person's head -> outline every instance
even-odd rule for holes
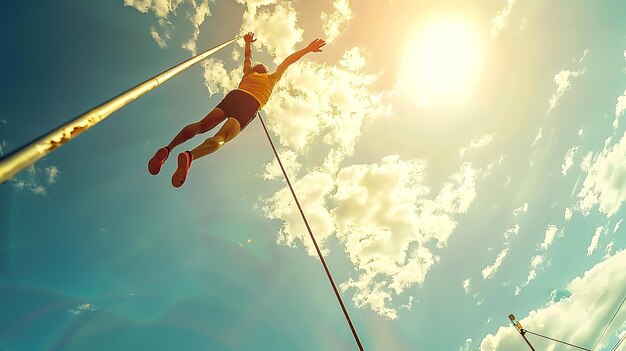
[[[252,69],[254,72],[261,73],[268,73],[268,67],[263,64],[256,64],[256,65],[252,67]]]

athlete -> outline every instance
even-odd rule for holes
[[[165,161],[175,147],[199,134],[204,133],[214,128],[221,122],[226,121],[215,135],[207,139],[194,149],[180,153],[177,158],[178,166],[171,179],[172,185],[177,188],[182,186],[186,179],[190,167],[193,161],[216,151],[227,142],[236,137],[254,118],[258,110],[264,106],[268,101],[275,85],[288,67],[310,52],[322,52],[321,48],[326,44],[324,40],[318,39],[313,41],[306,47],[290,55],[279,65],[274,73],[268,73],[268,68],[262,64],[251,65],[251,44],[256,41],[253,32],[244,35],[245,45],[245,56],[243,70],[243,77],[237,89],[230,91],[224,98],[208,115],[198,122],[187,125],[180,131],[168,145],[157,150],[155,154],[148,162],[148,170],[150,174],[157,175]]]

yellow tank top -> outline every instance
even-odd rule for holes
[[[274,87],[276,83],[276,79],[270,78],[269,73],[262,73],[252,72],[246,76],[242,78],[242,79],[238,87],[238,89],[243,91],[253,96],[260,104],[261,108],[267,103]]]

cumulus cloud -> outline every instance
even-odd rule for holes
[[[492,37],[497,37],[500,31],[504,29],[508,24],[507,22],[509,17],[516,2],[516,0],[506,0],[506,4],[504,8],[497,13],[491,20],[491,31],[490,33]]]
[[[164,48],[167,47],[167,41],[170,37],[169,33],[166,32],[163,36],[159,33],[155,27],[153,25],[150,30],[151,37],[152,37],[160,48]]]
[[[322,12],[321,16],[322,24],[322,28],[328,42],[331,43],[335,41],[341,34],[341,28],[345,23],[349,22],[352,17],[352,12],[350,8],[349,0],[335,0],[333,3],[334,13],[329,14]]]
[[[623,219],[620,219],[615,225],[613,231],[613,233],[616,233],[619,229],[621,225],[621,224],[623,221]]]
[[[504,248],[498,255],[495,260],[493,264],[484,268],[482,271],[482,276],[484,280],[489,279],[493,277],[501,265],[503,260],[506,256],[508,252],[508,248]]]
[[[192,55],[197,55],[197,50],[196,44],[200,31],[200,27],[204,22],[206,17],[211,15],[209,7],[209,0],[204,0],[198,5],[195,0],[192,0],[194,11],[192,15],[191,13],[188,17],[193,27],[193,31],[192,36],[181,46],[192,53]]]
[[[4,140],[0,140],[0,156],[4,155],[4,148],[6,148],[7,144],[8,143]]]
[[[514,209],[513,214],[515,218],[516,218],[522,215],[523,214],[527,213],[528,209],[528,203],[524,203],[524,204]]]
[[[603,225],[596,228],[596,229],[589,246],[587,249],[587,255],[589,256],[593,254],[593,252],[597,249],[598,245],[599,237],[604,229]]]
[[[332,234],[338,238],[358,274],[340,285],[342,290],[355,290],[352,300],[357,307],[367,306],[379,314],[393,319],[398,316],[393,301],[411,286],[423,283],[428,270],[440,259],[428,243],[434,243],[438,247],[444,247],[457,224],[452,215],[466,211],[474,198],[474,184],[477,172],[467,164],[457,173],[453,174],[436,195],[431,195],[431,189],[424,185],[424,162],[417,160],[402,161],[397,155],[386,156],[379,164],[350,165],[340,169],[336,174],[320,171],[309,173],[295,184],[302,206],[315,230],[321,247],[327,253],[325,244]],[[302,244],[309,254],[314,254],[299,215],[286,189],[282,189],[266,202],[265,212],[268,217],[283,220],[283,226],[279,234],[279,242],[288,245]],[[334,205],[329,211],[323,207],[326,203]]]
[[[275,57],[274,62],[279,63],[290,54],[295,51],[295,45],[302,41],[302,35],[304,31],[297,24],[297,13],[290,2],[281,2],[268,6],[260,6],[272,4],[272,1],[246,1],[247,8],[243,16],[243,23],[241,29],[241,33],[246,33],[253,30],[257,39],[255,46],[259,49],[264,49],[271,55]]]
[[[544,241],[539,246],[539,248],[543,250],[547,250],[552,243],[557,234],[560,236],[563,234],[563,229],[561,229],[560,234],[556,225],[552,224],[550,224],[546,230],[545,235]]]
[[[9,184],[14,188],[18,190],[26,190],[37,195],[47,195],[47,186],[57,182],[60,172],[57,166],[52,166],[41,168],[35,165],[30,166],[13,178],[9,180]]]
[[[79,315],[84,313],[87,312],[91,312],[96,311],[99,309],[97,307],[91,304],[87,303],[82,303],[84,304],[80,304],[74,308],[69,310],[69,312],[75,315]]]
[[[564,212],[564,218],[566,221],[570,221],[572,217],[573,213],[573,212],[572,208],[568,207],[567,207]]]
[[[519,224],[516,224],[514,227],[506,229],[506,230],[504,233],[505,240],[509,241],[508,240],[511,236],[515,236],[519,234],[520,228]]]
[[[468,153],[472,151],[480,149],[486,146],[491,143],[495,134],[496,133],[491,133],[493,134],[488,134],[478,138],[473,138],[470,142],[468,146],[461,149],[460,150],[460,154],[461,158],[465,156]]]
[[[565,92],[571,88],[571,84],[570,80],[572,77],[576,77],[580,76],[584,73],[584,69],[579,71],[562,70],[558,74],[554,76],[554,81],[557,85],[557,89],[550,99],[549,103],[550,105],[548,112],[551,112],[556,106],[559,100],[564,96]]]
[[[591,347],[600,336],[607,322],[607,316],[611,316],[614,312],[616,304],[623,298],[623,291],[614,287],[619,286],[626,286],[626,272],[623,268],[626,264],[626,251],[622,250],[611,257],[597,264],[581,277],[577,277],[568,284],[566,291],[568,296],[529,313],[526,317],[519,319],[524,328],[550,337],[586,347]],[[514,327],[509,326],[499,328],[495,334],[489,334],[482,339],[480,346],[480,351],[505,351],[519,349],[523,343]],[[606,346],[610,339],[607,335],[615,335],[620,326],[626,321],[626,314],[623,309],[608,329],[606,335],[599,343],[597,349],[599,350]],[[528,335],[536,349],[552,351],[556,349],[555,343]]]
[[[470,285],[471,287],[471,282],[470,278],[464,279],[461,285],[465,293],[467,294],[469,293]]]
[[[124,6],[128,6],[133,7],[139,11],[145,13],[152,11],[157,17],[162,18],[166,18],[171,13],[175,11],[178,6],[184,0],[124,0]]]
[[[625,90],[623,95],[619,96],[617,99],[617,101],[615,109],[615,118],[613,124],[613,128],[616,129],[619,127],[619,117],[621,117],[626,109],[626,90]]]
[[[574,161],[574,157],[579,147],[577,146],[569,149],[566,153],[563,163],[561,167],[561,172],[564,176],[567,175],[568,170],[572,167]]]
[[[464,343],[464,344],[460,346],[459,351],[472,351],[472,347],[471,349],[472,343],[472,338],[467,338]]]
[[[600,152],[592,157],[590,155],[583,170],[587,172],[582,188],[577,196],[579,200],[577,204],[577,209],[584,215],[588,215],[590,211],[595,205],[599,205],[599,211],[609,217],[615,214],[620,208],[622,203],[626,198],[626,190],[623,185],[623,180],[626,176],[626,133],[617,144],[611,147],[605,144],[605,148]]]

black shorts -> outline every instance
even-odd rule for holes
[[[238,120],[242,131],[254,118],[260,107],[260,103],[251,95],[241,90],[236,89],[229,92],[224,98],[216,107],[222,110],[227,118],[232,117]]]

